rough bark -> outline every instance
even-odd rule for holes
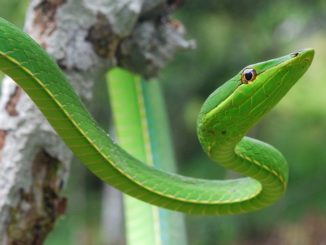
[[[103,77],[107,69],[117,64],[147,76],[154,76],[173,56],[176,50],[180,48],[187,48],[192,44],[184,40],[184,30],[180,23],[168,20],[169,11],[180,3],[176,0],[31,0],[26,18],[25,29],[55,60],[65,73],[81,98],[88,104],[93,101],[93,88],[96,81],[103,81]],[[65,212],[67,200],[60,192],[67,181],[72,154],[61,141],[38,110],[22,90],[13,83],[9,78],[4,78],[2,85],[2,94],[0,102],[0,244],[42,244],[58,217]]]

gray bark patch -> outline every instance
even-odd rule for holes
[[[20,96],[22,92],[21,88],[17,86],[16,85],[14,92],[10,95],[9,99],[6,104],[5,109],[10,116],[16,116],[18,115],[18,111],[16,110],[16,106],[19,100]]]
[[[99,13],[97,17],[97,21],[90,27],[85,41],[89,41],[91,43],[94,50],[97,55],[103,58],[112,58],[115,54],[119,40],[119,38],[115,35],[114,34],[111,26],[108,20],[104,15]]]

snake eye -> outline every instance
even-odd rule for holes
[[[250,69],[249,68],[245,69],[242,73],[241,77],[241,81],[243,84],[247,84],[251,81],[255,80],[256,76],[256,71],[254,69]]]

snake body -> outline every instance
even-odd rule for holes
[[[114,142],[96,123],[69,84],[64,75],[52,59],[27,35],[4,19],[0,19],[0,69],[14,80],[30,97],[69,148],[82,163],[101,180],[134,197],[155,205],[174,210],[192,214],[209,214],[214,215],[242,213],[263,208],[277,200],[285,191],[288,178],[288,167],[281,153],[268,144],[244,136],[249,129],[284,96],[287,92],[305,72],[312,62],[314,51],[309,49],[264,62],[248,66],[210,95],[204,104],[198,118],[198,135],[204,150],[212,160],[247,177],[228,180],[209,180],[187,177],[162,171],[146,165],[131,156]]]

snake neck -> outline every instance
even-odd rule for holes
[[[260,182],[264,192],[269,192],[270,198],[274,198],[274,194],[277,195],[284,192],[286,188],[288,177],[288,167],[285,159],[279,151],[270,145],[245,136],[245,134],[250,126],[241,124],[241,120],[229,117],[226,113],[222,113],[206,119],[203,115],[199,115],[198,126],[198,137],[203,149],[213,161],[218,163],[226,168],[255,179]]]
[[[197,130],[198,138],[200,142],[203,149],[210,158],[215,161],[221,164],[230,162],[234,160],[235,156],[235,148],[238,143],[244,136],[243,130],[235,129],[236,125],[234,125],[235,120],[229,117],[224,113],[207,118],[204,113],[200,113],[198,119],[197,123],[198,125]]]

